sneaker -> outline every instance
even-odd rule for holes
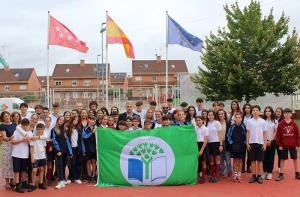
[[[250,167],[247,167],[247,173],[251,173],[252,171]]]
[[[268,173],[266,178],[267,180],[271,180],[272,178],[272,173]]]
[[[52,182],[50,181],[48,181],[48,186],[52,186]]]
[[[261,183],[262,185],[263,181],[261,177],[257,177],[257,181],[260,185]]]
[[[211,182],[212,183],[214,178],[212,177],[210,177],[209,182]]]
[[[35,190],[36,188],[36,186],[31,186],[28,190],[28,192],[31,192]]]
[[[40,189],[46,190],[48,188],[42,183],[40,183],[38,187]]]
[[[237,182],[240,183],[242,183],[242,179],[239,175],[237,178]]]
[[[242,169],[241,173],[245,173],[245,168],[242,168]]]
[[[205,179],[201,179],[199,182],[200,184],[204,184],[205,183]]]
[[[218,182],[218,178],[216,177],[213,178],[213,183],[217,183]]]
[[[24,188],[28,189],[32,187],[33,186],[27,183],[23,184],[22,184],[21,188],[22,186],[22,189],[26,189]]]
[[[66,184],[71,184],[72,181],[68,179],[66,182],[68,183]]]
[[[263,179],[267,179],[266,178],[268,174],[266,171],[263,175],[261,175],[262,180]]]
[[[22,189],[22,187],[18,185],[18,186],[15,187],[14,191],[15,191],[19,193],[24,193],[24,189]]]
[[[295,178],[300,180],[300,174],[296,174],[298,175],[295,175]]]
[[[67,185],[68,183],[68,181],[67,180],[63,180],[64,185]]]
[[[97,176],[94,176],[92,179],[93,182],[97,182]]]
[[[238,180],[238,178],[235,174],[232,178],[233,182],[237,182]]]
[[[91,182],[92,178],[93,177],[89,176],[87,178],[87,182]]]
[[[280,181],[284,179],[284,176],[283,175],[279,175],[276,179],[276,181]]]
[[[82,181],[80,180],[75,180],[75,183],[80,184],[82,184]]]
[[[253,183],[257,181],[257,178],[256,177],[252,177],[250,181],[249,182],[249,183]]]
[[[63,181],[60,181],[56,187],[54,188],[59,189],[61,188],[66,186],[65,185]]]

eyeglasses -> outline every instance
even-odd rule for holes
[[[162,107],[162,109],[168,109],[168,107]]]

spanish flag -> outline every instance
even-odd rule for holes
[[[126,35],[114,21],[107,15],[107,44],[114,44],[116,43],[123,44],[123,45],[127,58],[135,58],[134,53],[133,47],[130,41]]]

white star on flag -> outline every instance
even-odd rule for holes
[[[68,30],[66,29],[64,29],[65,33],[68,33]]]
[[[55,27],[56,31],[59,31],[61,29],[59,28],[61,27],[57,26]]]
[[[72,35],[69,35],[68,38],[68,40],[71,40],[73,38]]]
[[[63,38],[65,36],[61,33],[59,34],[60,38]]]

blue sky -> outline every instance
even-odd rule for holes
[[[109,15],[120,27],[127,35],[133,45],[136,59],[139,60],[148,60],[155,59],[155,53],[161,53],[162,59],[166,59],[166,12],[184,28],[189,32],[203,40],[208,36],[210,32],[216,33],[218,27],[226,27],[225,13],[222,6],[226,4],[233,4],[236,0],[225,0],[227,1],[215,0],[206,1],[198,0],[153,0],[149,1],[141,0],[67,0],[62,1],[60,0],[2,0],[1,5],[0,22],[1,26],[0,35],[0,52],[9,64],[11,68],[34,67],[38,75],[46,75],[47,57],[47,35],[48,17],[47,13],[49,10],[51,15],[69,28],[80,39],[86,42],[88,47],[90,48],[86,55],[71,49],[57,46],[50,46],[50,74],[52,74],[55,64],[60,64],[79,63],[80,59],[84,59],[86,63],[96,63],[98,54],[101,54],[101,35],[100,33],[101,23],[106,21],[106,10]],[[295,27],[299,31],[299,18],[297,14],[300,6],[300,0],[261,0],[263,16],[269,14],[271,8],[274,8],[273,13],[277,21],[283,10],[287,16],[290,16],[289,32]],[[108,61],[111,65],[112,72],[126,72],[131,75],[131,59],[126,58],[122,45],[116,44],[114,45],[109,45],[108,56]],[[169,45],[169,51],[168,55],[169,59],[185,59],[190,73],[197,73],[197,66],[202,65],[199,57],[201,53],[192,51],[178,45]],[[251,2],[250,0],[240,0],[238,5],[242,8]]]

